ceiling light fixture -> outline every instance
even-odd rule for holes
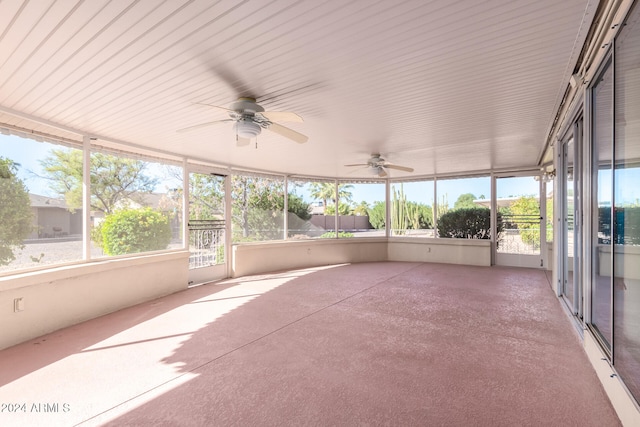
[[[243,118],[234,123],[233,128],[237,136],[243,138],[250,139],[254,138],[261,133],[262,129],[260,125],[249,119]]]

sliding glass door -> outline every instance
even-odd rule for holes
[[[565,138],[562,149],[562,166],[563,176],[559,176],[559,184],[563,186],[561,190],[562,198],[561,220],[562,228],[562,248],[560,285],[560,293],[573,314],[582,319],[583,303],[581,274],[582,264],[581,260],[582,212],[581,208],[582,192],[581,165],[581,147],[583,124],[583,120],[580,116],[573,124],[568,134]]]
[[[613,177],[612,173],[613,137],[613,68],[609,60],[599,75],[591,93],[592,144],[591,205],[591,304],[591,325],[601,340],[604,348],[611,351],[612,339],[612,269],[613,265],[612,248],[612,199]]]

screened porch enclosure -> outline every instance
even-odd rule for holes
[[[469,424],[479,419],[490,425],[526,424],[543,413],[551,424],[640,425],[640,6],[638,0],[500,0],[447,2],[354,0],[349,2],[192,0],[142,1],[2,0],[0,4],[0,320],[0,358],[22,367],[13,373],[0,369],[0,393],[43,403],[70,366],[85,374],[60,389],[74,409],[54,422],[158,424],[184,415],[177,402],[212,406],[184,422],[210,425],[218,414],[228,424],[259,420],[341,423]],[[89,396],[112,390],[102,404]]]

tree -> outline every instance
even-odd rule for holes
[[[17,176],[18,165],[9,159],[0,156],[0,265],[7,265],[15,259],[14,248],[23,246],[23,242],[32,229],[31,221],[32,219],[28,190],[24,183]]]
[[[385,202],[381,201],[376,201],[368,211],[369,221],[374,229],[385,229],[385,219],[386,213]]]
[[[125,200],[141,201],[142,194],[151,192],[157,184],[157,180],[145,174],[146,165],[144,161],[125,158],[102,153],[93,153],[90,160],[91,209],[110,214]],[[82,208],[82,187],[83,181],[82,158],[82,151],[70,149],[53,149],[47,157],[40,161],[46,176],[50,181],[51,189],[64,197],[70,210]]]
[[[290,193],[288,196],[288,212],[293,213],[297,217],[301,219],[306,221],[311,218],[311,213],[310,204],[305,202],[301,197],[295,194]]]
[[[234,240],[265,240],[282,238],[284,221],[284,186],[282,181],[252,176],[234,175],[232,179],[232,219],[236,230],[241,230],[241,234],[235,233]],[[311,216],[309,204],[304,202],[301,197],[294,194],[288,194],[288,212],[304,220],[308,220]]]
[[[468,208],[474,208],[478,206],[472,201],[476,200],[476,198],[474,194],[470,193],[465,193],[460,195],[454,204],[453,210]]]
[[[366,201],[361,201],[360,203],[353,208],[353,214],[355,215],[362,216],[366,216],[368,215],[369,205]]]
[[[323,206],[326,210],[328,200],[335,200],[335,183],[312,183],[310,186],[310,196],[315,199],[323,201]]]
[[[328,206],[328,201],[331,201],[334,205],[336,201],[336,191],[335,184],[330,182],[326,182],[322,183],[312,183],[310,186],[310,196],[317,200],[322,200],[325,210],[325,214]],[[347,184],[340,184],[339,187],[338,194],[341,204],[344,203],[348,204],[352,202],[353,195],[352,193],[353,185]],[[338,211],[344,210],[341,206]],[[333,211],[335,213],[335,207]]]
[[[189,219],[200,220],[224,219],[224,176],[195,173],[189,174]]]
[[[346,203],[340,202],[338,208],[338,214],[341,215],[350,215],[354,212],[350,204]],[[326,207],[324,211],[324,215],[331,215],[331,216],[335,215],[335,204]]]
[[[246,175],[235,175],[231,178],[232,220],[234,232],[234,240],[239,241],[260,240],[280,238],[282,234],[284,203],[284,187],[281,181]],[[218,175],[192,173],[189,177],[189,213],[190,219],[224,219],[225,177]],[[289,193],[288,198],[288,212],[305,221],[311,218],[310,207],[299,195]]]
[[[511,215],[511,221],[519,231],[520,236],[523,242],[532,246],[536,249],[540,247],[540,206],[537,198],[532,196],[524,196],[517,199],[509,208]]]

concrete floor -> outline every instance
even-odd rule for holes
[[[0,425],[53,425],[174,426],[276,425],[565,426],[615,426],[620,424],[584,353],[576,333],[552,292],[544,272],[537,270],[433,264],[384,262],[323,267],[235,279],[198,287],[71,327],[0,352]]]

